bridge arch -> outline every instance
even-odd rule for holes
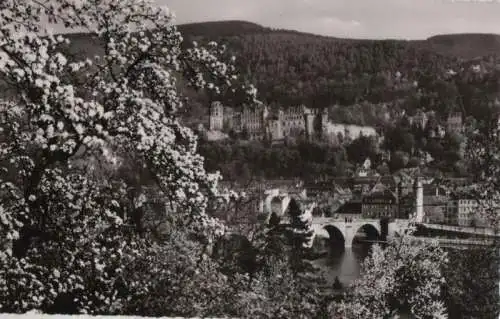
[[[346,235],[337,227],[333,225],[327,225],[322,228],[328,233],[328,237],[332,243],[342,243],[343,247],[345,245],[346,237]]]
[[[331,252],[333,248],[344,250],[346,237],[344,233],[340,228],[336,226],[331,224],[327,224],[316,228],[311,242],[311,246],[316,250],[323,252],[326,250]]]
[[[278,215],[284,215],[288,209],[290,205],[294,205],[302,209],[301,203],[305,200],[300,195],[296,194],[291,194],[280,192],[279,189],[274,189],[267,193],[262,203],[264,212],[268,214],[274,213]],[[317,206],[313,206],[311,209],[315,208]]]
[[[351,245],[356,243],[359,238],[356,237],[359,233],[361,231],[366,234],[365,235],[365,239],[371,241],[377,241],[381,240],[382,235],[381,232],[381,226],[373,223],[365,223],[360,225],[353,229],[353,232],[351,241]]]

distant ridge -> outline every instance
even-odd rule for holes
[[[267,28],[255,23],[237,20],[227,20],[223,21],[209,21],[205,22],[182,24],[176,26],[181,33],[193,36],[211,37],[214,36],[225,36],[242,35],[252,33],[268,32],[272,29]]]
[[[368,42],[395,41],[396,42],[407,43],[416,47],[429,50],[436,53],[466,59],[472,59],[483,56],[487,56],[495,54],[500,55],[500,34],[478,33],[466,33],[446,34],[436,35],[423,40],[391,39],[365,39],[341,38],[330,36],[325,36],[293,30],[272,28],[263,26],[256,23],[240,20],[225,20],[223,21],[212,21],[183,24],[178,25],[179,31],[188,37],[217,38],[235,36],[243,36],[251,34],[264,33],[272,33],[289,34],[292,36],[297,36],[323,38],[328,41],[355,42],[353,43]]]
[[[500,34],[476,33],[458,33],[456,34],[452,34],[438,35],[431,37],[426,40],[428,46],[432,50],[442,54],[449,54],[468,59],[476,58],[482,56],[487,56],[495,54],[500,55]]]

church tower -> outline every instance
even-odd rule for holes
[[[417,176],[414,187],[415,189],[415,198],[416,218],[416,222],[418,223],[422,223],[424,219],[423,200],[423,184],[421,178]]]

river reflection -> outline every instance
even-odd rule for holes
[[[350,247],[343,248],[343,243],[332,243],[329,239],[325,239],[315,244],[315,248],[317,252],[322,252],[324,256],[315,260],[314,264],[320,268],[324,274],[328,282],[333,282],[336,276],[344,284],[348,284],[359,277],[360,273],[360,266],[362,262],[369,254],[372,244],[368,243],[358,243]]]

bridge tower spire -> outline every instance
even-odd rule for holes
[[[415,182],[415,197],[416,217],[416,222],[418,223],[422,223],[424,218],[423,201],[423,184],[420,175],[417,175]]]

